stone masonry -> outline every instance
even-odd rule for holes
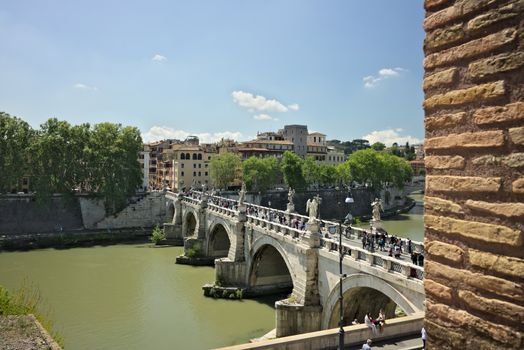
[[[426,313],[425,326],[428,333],[428,349],[524,349],[524,126],[524,29],[524,0],[425,0],[426,17],[423,24],[426,32],[424,69],[426,153],[427,180],[426,185],[425,242],[427,254],[425,269]]]

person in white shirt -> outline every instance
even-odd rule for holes
[[[426,336],[427,336],[425,328],[423,327],[421,330],[421,336],[423,343],[423,349],[425,350],[426,348]]]
[[[371,350],[371,345],[372,341],[371,339],[367,339],[366,343],[364,345],[363,343],[362,350]]]

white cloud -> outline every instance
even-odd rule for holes
[[[223,138],[225,139],[227,138],[235,140],[239,140],[242,139],[242,134],[239,132],[226,131],[222,132],[210,133],[193,133],[182,130],[176,130],[172,128],[164,126],[153,126],[146,132],[142,134],[143,142],[149,143],[150,142],[166,139],[176,139],[183,140],[191,135],[197,136],[202,143],[211,143],[216,142]]]
[[[363,78],[364,86],[367,88],[372,88],[376,86],[381,81],[385,79],[396,77],[400,76],[400,73],[403,72],[408,71],[405,69],[400,67],[396,67],[394,68],[383,68],[378,71],[377,75],[372,76],[374,75],[367,76]]]
[[[154,61],[160,62],[167,61],[167,57],[160,54],[155,54],[152,58],[153,62]]]
[[[77,89],[86,90],[97,91],[98,89],[98,88],[94,86],[90,86],[82,83],[77,83],[72,86]]]
[[[293,103],[295,104],[291,104],[287,106],[290,109],[294,111],[298,111],[300,107],[299,106],[297,103]]]
[[[287,112],[288,108],[276,99],[267,99],[266,97],[242,91],[233,91],[232,93],[233,101],[240,106],[243,107],[254,110],[265,111],[283,112]]]
[[[405,137],[399,134],[404,130],[401,128],[390,129],[377,131],[373,131],[369,134],[362,136],[362,138],[368,140],[372,144],[376,142],[383,142],[386,146],[390,146],[395,142],[400,145],[404,145],[407,141],[411,144],[419,144],[423,142],[422,140],[412,136],[406,135]]]
[[[267,121],[270,120],[278,120],[267,114],[261,114],[253,116],[254,119],[257,120]]]

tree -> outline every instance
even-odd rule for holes
[[[285,183],[290,187],[294,189],[304,189],[306,186],[306,182],[303,175],[302,168],[302,163],[304,162],[299,156],[292,152],[286,151],[283,155],[281,162],[281,171],[283,175]]]
[[[324,186],[332,186],[336,185],[338,178],[337,173],[337,169],[334,165],[328,164],[320,164],[319,166],[320,184]]]
[[[336,168],[337,176],[337,180],[341,185],[345,186],[349,186],[352,180],[349,164],[347,161],[346,162],[339,164]]]
[[[375,143],[371,145],[371,149],[372,148],[377,151],[381,151],[385,149],[386,147],[384,143],[379,142],[375,142]]]
[[[212,158],[210,164],[210,175],[213,182],[218,188],[223,189],[229,184],[233,182],[237,179],[239,179],[239,174],[242,168],[241,160],[239,156],[230,152],[226,152]]]
[[[242,163],[243,173],[243,179],[248,189],[258,191],[264,192],[270,188],[275,182],[279,171],[277,159],[272,157],[266,158],[261,158],[251,157]]]
[[[34,130],[24,121],[16,117],[13,117],[6,113],[0,111],[0,192],[9,192],[14,189],[19,190],[18,184],[22,177],[29,175],[31,168],[29,164],[29,147],[34,136]]]
[[[306,187],[316,184],[320,184],[320,179],[319,166],[313,157],[309,156],[302,162],[301,168]]]

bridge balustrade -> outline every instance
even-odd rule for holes
[[[392,260],[391,267],[391,271],[397,272],[399,273],[403,273],[402,265],[400,263],[393,261]]]

